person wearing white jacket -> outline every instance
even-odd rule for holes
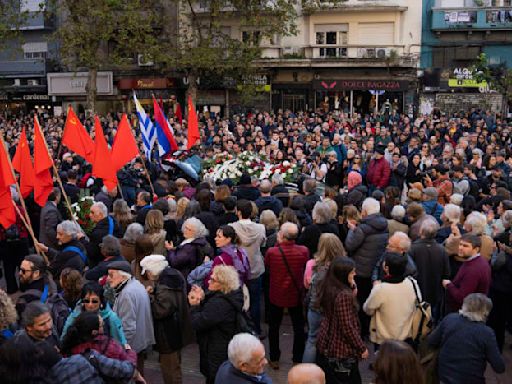
[[[385,274],[382,282],[374,285],[370,294],[363,306],[363,310],[371,317],[370,330],[370,340],[374,343],[378,345],[389,339],[404,341],[411,337],[411,329],[416,302],[416,295],[413,284],[418,285],[411,277],[404,278],[405,271],[407,264],[407,256],[398,253],[388,252],[384,255],[383,270]],[[421,293],[417,287],[420,301],[421,299]]]

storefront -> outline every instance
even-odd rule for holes
[[[364,115],[365,114],[376,112],[382,114],[396,111],[401,112],[408,112],[406,106],[406,92],[410,90],[410,82],[406,80],[378,80],[356,79],[345,80],[341,79],[319,80],[312,81],[312,85],[314,92],[314,106],[326,112],[336,110],[342,111],[351,115],[359,113]]]
[[[31,111],[36,111],[39,113],[44,113],[53,114],[52,110],[55,103],[55,99],[48,95],[46,91],[46,86],[44,90],[18,89],[12,89],[4,91],[0,94],[0,110],[5,111],[9,111],[15,113],[21,113],[19,112],[27,113]]]
[[[86,109],[86,87],[88,79],[88,72],[70,72],[68,73],[50,73],[47,75],[48,87],[48,94],[50,97],[54,96],[59,108],[54,108],[55,114],[59,114],[61,111],[65,111],[68,105],[71,104],[77,113],[84,113]],[[96,86],[97,90],[96,113],[104,114],[112,110],[121,110],[120,101],[117,97],[113,82],[113,73],[109,71],[97,72]]]

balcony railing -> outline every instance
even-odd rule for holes
[[[454,8],[432,9],[432,20],[431,29],[435,31],[452,30],[489,30],[498,29],[503,30],[512,29],[512,7],[488,8],[483,9],[477,8]]]

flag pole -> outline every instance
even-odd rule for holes
[[[67,207],[70,214],[71,219],[74,223],[78,225],[78,224],[74,216],[70,203],[69,198],[63,186],[63,184],[54,161],[52,160],[52,166],[54,173],[55,176],[59,185]],[[41,130],[41,128],[36,114],[35,118],[37,121],[37,125],[40,130],[40,134],[43,140],[46,150],[49,156],[49,151],[47,143],[43,133]]]
[[[15,182],[16,189],[19,197],[20,202],[24,211],[24,216],[20,211],[15,201],[12,201],[16,211],[22,220],[24,224],[36,245],[37,240],[35,236],[28,211],[17,180],[16,181],[16,177],[10,156],[6,153],[7,160],[9,164],[10,170]],[[1,144],[5,149],[5,144],[4,140],[3,135],[0,135]],[[41,250],[41,254],[37,247],[35,247],[38,254],[46,258],[46,255]]]
[[[139,157],[142,162],[145,172],[147,178],[154,198],[156,195],[151,179],[147,168],[144,160],[139,151]]]

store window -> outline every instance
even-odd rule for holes
[[[347,47],[342,47],[348,45],[348,24],[343,24],[329,25],[323,24],[321,25],[315,25],[315,43],[318,47],[318,52],[317,56],[321,58],[343,57],[347,57]]]

